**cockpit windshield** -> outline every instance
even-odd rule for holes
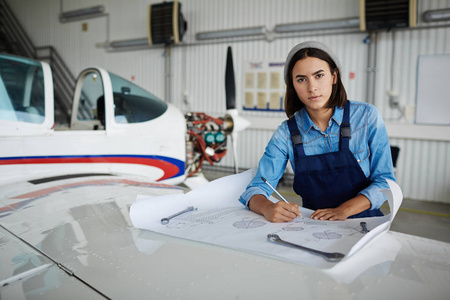
[[[12,56],[0,55],[0,119],[4,120],[17,121],[39,124],[43,123],[45,118],[45,98],[43,72],[40,63],[24,58],[16,57]]]
[[[115,121],[118,123],[136,123],[148,121],[156,118],[162,115],[168,108],[167,104],[155,96],[145,90],[134,84],[116,75],[109,73],[111,80],[113,90],[115,111]]]

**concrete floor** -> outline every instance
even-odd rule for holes
[[[391,226],[391,230],[394,231],[423,237],[450,243],[450,204],[411,200],[407,199],[403,199],[402,204]],[[289,201],[301,205],[301,199],[293,190],[290,182],[286,179],[283,184],[279,184],[277,189],[284,198]],[[209,181],[225,176],[230,175],[230,173],[225,171],[219,170],[208,169],[203,171],[205,176]],[[385,214],[389,212],[389,207],[386,202],[381,209]],[[275,198],[279,196],[274,194]]]

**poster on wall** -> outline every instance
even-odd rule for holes
[[[275,111],[277,112],[284,111],[284,101],[285,85],[283,76],[284,64],[284,59],[273,59],[275,60],[248,61],[244,62],[244,77],[244,93],[243,97],[244,101],[243,110],[263,111]]]
[[[418,59],[417,78],[416,108],[416,124],[433,125],[450,125],[450,92],[448,87],[450,75],[450,55],[420,55]]]

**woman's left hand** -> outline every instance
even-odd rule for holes
[[[350,216],[354,215],[363,211],[370,208],[371,204],[368,198],[361,194],[360,194],[355,197],[343,203],[336,208],[332,208],[318,209],[311,215],[311,219],[318,220],[328,220],[332,221],[339,220],[346,220]]]
[[[335,208],[330,208],[328,209],[319,209],[314,212],[311,216],[311,219],[318,220],[328,220],[332,221],[339,220],[345,220],[347,219],[349,215],[347,215],[343,209]]]

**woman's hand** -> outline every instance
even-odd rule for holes
[[[318,220],[328,220],[332,221],[339,220],[346,220],[349,216],[345,211],[345,210],[337,208],[331,208],[327,209],[319,209],[314,212],[311,216],[311,219]]]
[[[359,213],[370,208],[371,207],[371,203],[368,198],[361,194],[360,194],[355,197],[343,203],[336,208],[332,208],[318,209],[311,215],[311,219],[318,220],[328,220],[332,221],[339,220],[345,220],[351,216]]]
[[[254,195],[250,200],[248,205],[250,209],[255,212],[264,216],[268,221],[277,223],[282,222],[287,222],[291,221],[297,217],[302,215],[297,204],[290,203],[286,203],[282,201],[275,203],[272,202],[262,195]]]

